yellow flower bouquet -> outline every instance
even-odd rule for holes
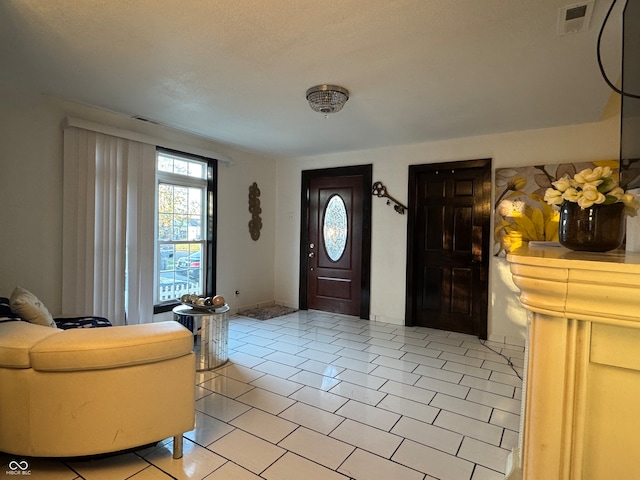
[[[636,216],[640,204],[633,194],[624,191],[619,185],[617,180],[613,177],[611,168],[599,166],[593,169],[585,169],[575,174],[573,178],[565,176],[552,183],[553,187],[547,189],[543,199],[550,205],[559,207],[564,202],[571,202],[576,203],[583,209],[598,205],[608,205],[620,202],[624,203],[626,215]]]

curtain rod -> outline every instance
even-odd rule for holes
[[[228,165],[233,165],[233,160],[228,156],[203,148],[191,145],[173,141],[168,141],[161,138],[124,129],[117,127],[102,124],[74,117],[67,116],[63,122],[63,129],[74,127],[135,141],[153,145],[213,159],[226,163]]]

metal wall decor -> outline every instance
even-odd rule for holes
[[[393,202],[393,207],[395,211],[399,214],[404,215],[408,208],[387,193],[386,188],[379,180],[373,184],[372,189],[372,194],[380,198],[387,198],[387,205],[391,205]]]
[[[249,192],[248,199],[249,207],[248,209],[252,216],[252,217],[248,224],[250,233],[252,240],[257,241],[260,236],[260,231],[262,227],[262,221],[260,215],[262,211],[260,205],[260,189],[255,181],[249,188]]]

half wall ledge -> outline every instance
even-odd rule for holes
[[[637,413],[637,400],[640,396],[640,253],[618,250],[604,253],[576,252],[560,247],[544,247],[520,248],[507,256],[515,284],[521,290],[520,301],[529,312],[528,318],[522,416],[519,446],[513,453],[507,478],[577,480],[595,480],[605,478],[640,478],[640,465],[637,461],[636,437],[640,427],[640,417]]]

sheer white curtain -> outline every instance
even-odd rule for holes
[[[153,314],[155,172],[155,146],[75,127],[67,127],[64,131],[64,166],[62,303],[63,313],[69,315],[97,315],[107,317],[114,325],[151,322]]]

